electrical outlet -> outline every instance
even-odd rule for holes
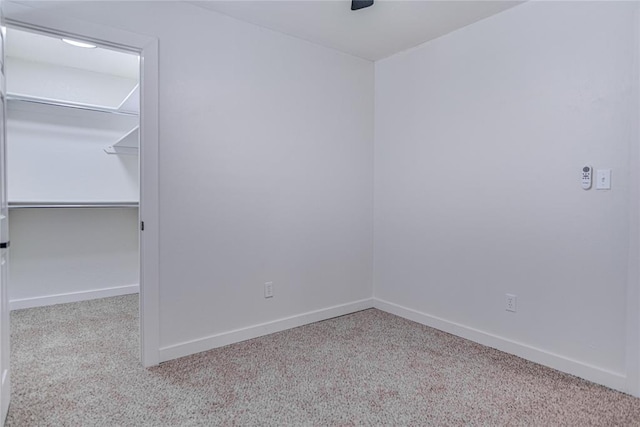
[[[273,282],[266,282],[264,285],[264,297],[267,298],[271,298],[274,296],[273,287]]]
[[[512,294],[506,294],[506,305],[505,307],[507,311],[516,312],[517,310],[517,296]]]

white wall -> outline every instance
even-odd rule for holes
[[[160,260],[161,358],[173,357],[217,344],[216,335],[318,310],[317,317],[337,313],[326,309],[356,302],[371,297],[372,269],[373,63],[225,17],[189,4],[165,2],[80,2],[65,4],[44,2],[38,6],[70,16],[158,37],[160,49]],[[263,298],[263,282],[274,281],[275,297],[267,300]]]
[[[618,388],[625,374],[625,309],[630,203],[638,198],[628,192],[632,135],[637,135],[637,4],[567,3],[528,3],[376,64],[375,233],[371,224],[373,157],[373,66],[369,63],[185,4],[168,3],[25,2],[31,6],[160,38],[161,343],[163,360],[223,342],[214,338],[246,327],[266,331],[264,323],[326,308],[365,299],[371,295],[372,238],[375,234],[374,288],[377,306]],[[584,163],[614,170],[612,191],[580,190],[579,171]],[[518,294],[518,313],[504,312],[504,293]],[[275,299],[263,300],[262,282],[275,282]]]
[[[375,166],[375,298],[391,303],[379,306],[620,389],[625,376],[627,271],[630,235],[629,202],[638,198],[629,192],[630,161],[630,144],[637,144],[638,110],[637,71],[638,3],[570,2],[529,2],[414,49],[376,63]],[[579,178],[582,165],[613,169],[612,191],[581,190]],[[517,294],[517,313],[505,312],[505,293]]]
[[[139,280],[138,229],[138,208],[29,209],[10,209],[11,264],[8,291],[11,310],[137,292]],[[138,156],[107,155],[104,149],[118,140],[138,123],[138,116],[117,115],[21,102],[9,101],[7,128],[8,169],[7,173],[9,203],[138,202]],[[13,62],[7,66],[15,72]]]
[[[103,150],[115,143],[138,124],[138,117],[80,110],[70,108],[39,105],[25,102],[10,101],[7,120],[8,192],[9,202],[137,202],[139,198],[138,181],[138,156],[109,155]]]
[[[11,309],[23,308],[138,292],[139,278],[138,241],[138,212],[136,208],[112,208],[68,209],[56,208],[52,209],[11,209],[9,213],[11,245],[10,277],[8,290]]]
[[[24,60],[19,58],[6,57],[7,81],[7,94],[12,95],[17,95],[57,101],[117,109],[138,83],[137,79],[126,78],[57,65]]]

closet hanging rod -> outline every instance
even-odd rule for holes
[[[140,203],[134,202],[49,202],[9,202],[8,207],[11,209],[34,208],[138,208]]]
[[[44,105],[68,108],[112,114],[132,116],[138,116],[139,114],[135,112],[122,111],[105,107],[87,105],[67,103],[56,101],[25,96],[17,95],[7,94],[6,99],[9,101],[16,101]]]

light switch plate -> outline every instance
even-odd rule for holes
[[[611,169],[598,169],[596,176],[596,190],[607,190],[611,189]]]

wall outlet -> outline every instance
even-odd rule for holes
[[[267,298],[272,298],[274,295],[273,282],[266,282],[264,285],[264,297]]]
[[[507,294],[505,295],[506,299],[506,303],[505,307],[507,311],[516,312],[517,310],[517,296],[512,294]]]

